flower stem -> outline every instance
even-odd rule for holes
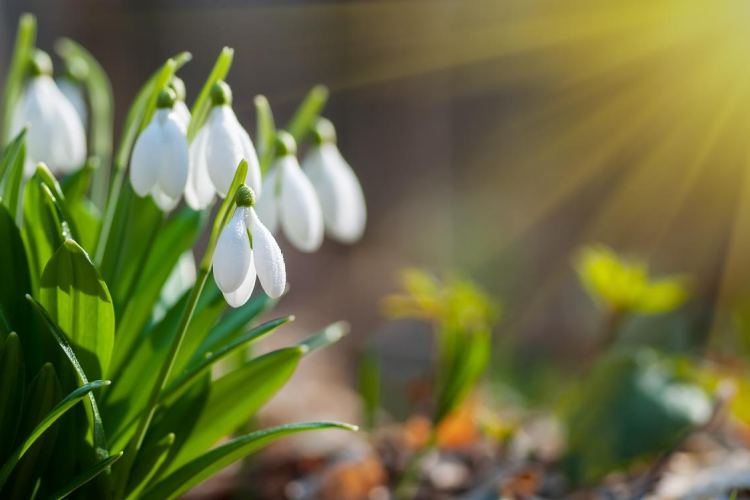
[[[123,498],[129,475],[157,408],[162,392],[165,388],[204,286],[211,269],[215,248],[222,230],[229,220],[235,208],[235,195],[239,187],[244,181],[247,171],[247,162],[243,160],[238,167],[227,197],[219,211],[212,230],[208,246],[201,261],[196,281],[183,311],[177,331],[161,368],[139,422],[134,435],[126,449],[126,454],[120,462],[119,471],[114,492],[114,499],[119,500]]]
[[[397,500],[408,500],[414,497],[414,489],[418,483],[419,479],[420,466],[424,458],[432,452],[436,448],[437,442],[437,433],[434,427],[427,442],[412,456],[396,486],[394,494]]]

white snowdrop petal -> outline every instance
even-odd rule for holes
[[[50,164],[64,172],[72,172],[84,165],[86,158],[86,135],[81,120],[73,106],[57,87],[52,79],[48,77],[45,83],[51,96],[51,100],[54,104],[54,133],[50,138],[55,151],[55,156],[50,159]]]
[[[251,207],[248,211],[249,217],[248,226],[251,232],[253,241],[253,250],[258,277],[263,289],[270,298],[277,298],[282,295],[286,286],[286,273],[283,255],[276,241],[270,232],[259,219],[254,210]]]
[[[256,195],[256,203],[255,208],[261,221],[262,221],[271,233],[275,233],[278,228],[278,202],[276,190],[277,175],[278,169],[276,166],[272,166],[267,172],[262,183],[262,196]]]
[[[253,261],[251,258],[250,266],[241,285],[236,291],[228,293],[223,293],[225,299],[228,304],[229,305],[234,308],[240,307],[246,303],[252,294],[256,280],[256,269]]]
[[[242,285],[252,261],[252,252],[245,222],[245,207],[238,207],[231,219],[222,231],[215,249],[213,266],[214,278],[220,290],[225,293],[230,293],[235,291]]]
[[[187,131],[191,118],[191,113],[185,102],[179,100],[174,103],[173,110],[176,114],[179,122],[185,131]]]
[[[84,128],[88,118],[88,110],[85,95],[82,86],[72,81],[68,78],[61,78],[55,81],[60,91],[69,101],[75,110]]]
[[[131,157],[130,164],[130,181],[135,192],[142,197],[150,193],[157,181],[159,177],[161,166],[161,156],[160,152],[162,145],[162,135],[157,121],[153,119],[138,137],[135,143]]]
[[[179,198],[185,189],[189,170],[189,148],[187,139],[175,113],[170,111],[162,124],[163,143],[161,152],[162,156],[162,165],[158,182],[161,189],[166,195],[172,198]]]
[[[241,142],[243,147],[243,157],[248,161],[248,169],[246,177],[246,184],[254,191],[256,198],[261,196],[262,190],[262,186],[260,166],[256,150],[248,133],[238,122],[237,124],[239,129]]]
[[[324,235],[323,216],[318,198],[312,185],[301,169],[295,157],[290,155],[282,158],[278,165],[281,169],[278,174],[282,176],[281,181],[281,201],[279,218],[285,235],[291,244],[301,251],[306,252],[313,252],[320,248]]]
[[[206,161],[205,153],[208,136],[208,128],[204,125],[197,133],[189,147],[189,171],[188,178],[185,190],[185,198],[188,205],[195,210],[200,210],[206,208],[213,201],[215,194],[215,190],[209,176]]]
[[[323,214],[326,233],[334,239],[343,243],[353,243],[360,239],[364,231],[366,220],[366,206],[363,192],[355,173],[340,153],[336,145],[330,143],[311,148],[303,163],[303,169],[310,179],[318,195]]]
[[[174,209],[179,203],[180,197],[171,197],[162,191],[159,183],[156,183],[151,191],[151,195],[156,205],[164,212],[168,212]]]
[[[236,169],[243,157],[243,149],[239,125],[233,112],[228,105],[214,106],[210,112],[207,124],[209,128],[209,133],[206,148],[206,160],[210,177],[217,192],[220,196],[225,197],[232,183]]]
[[[11,132],[13,136],[17,135],[23,127],[28,127],[26,138],[27,155],[36,163],[42,161],[55,168],[50,160],[54,157],[55,143],[54,139],[55,133],[54,127],[55,125],[53,96],[49,91],[49,87],[46,83],[47,77],[36,77],[30,79],[14,111],[12,118]]]

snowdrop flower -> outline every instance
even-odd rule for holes
[[[185,102],[186,96],[186,88],[183,80],[177,76],[173,76],[169,84],[169,88],[175,92],[177,100],[174,105],[173,109],[182,123],[185,129],[187,130],[191,119],[191,113]]]
[[[230,87],[224,81],[218,81],[211,90],[212,107],[205,122],[193,140],[190,153],[191,164],[188,185],[186,192],[186,201],[191,208],[200,209],[204,208],[212,202],[215,194],[225,197],[240,161],[244,158],[248,164],[246,182],[259,196],[261,192],[261,173],[256,151],[248,134],[240,124],[231,106],[232,94]]]
[[[319,201],[312,184],[303,172],[296,158],[296,144],[292,136],[284,131],[278,131],[276,141],[276,157],[263,181],[263,195],[259,198],[258,209],[259,216],[274,233],[280,224],[286,237],[293,246],[302,252],[313,252],[320,248],[324,234],[323,217]]]
[[[281,297],[286,285],[286,272],[283,256],[279,247],[271,233],[260,221],[253,207],[255,203],[255,196],[251,188],[242,185],[236,195],[237,208],[231,219],[222,231],[216,246],[213,264],[214,277],[228,304],[233,307],[238,307],[246,303],[252,293],[257,276],[266,294],[272,298]]]
[[[47,163],[53,173],[69,173],[83,166],[86,159],[86,139],[84,129],[80,119],[73,106],[62,93],[52,78],[52,64],[48,55],[38,49],[32,58],[30,76],[23,93],[14,110],[11,122],[11,136],[17,135],[24,127],[28,127],[26,175],[31,176],[38,162]]]
[[[84,89],[82,83],[86,77],[88,72],[88,68],[85,62],[77,58],[67,62],[64,66],[64,71],[62,75],[56,79],[56,83],[61,92],[69,101],[77,113],[82,124],[85,130],[88,119],[88,109]]]
[[[135,192],[141,197],[151,194],[156,204],[164,211],[169,211],[176,206],[186,186],[189,166],[188,144],[185,129],[173,108],[177,97],[171,89],[160,93],[157,99],[157,109],[151,121],[138,137],[134,146],[130,163],[130,181]]]
[[[312,183],[320,201],[326,233],[332,238],[342,243],[350,244],[359,240],[364,232],[367,217],[364,195],[360,184],[353,170],[340,153],[336,144],[336,135],[334,126],[328,119],[320,118],[313,129],[313,143],[302,163],[302,168]]]

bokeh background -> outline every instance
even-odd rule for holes
[[[252,134],[255,128],[253,95],[267,95],[279,124],[284,124],[312,84],[325,83],[332,93],[324,114],[337,124],[340,149],[357,172],[368,200],[369,220],[364,240],[351,248],[328,242],[314,255],[299,254],[283,242],[292,289],[277,312],[295,314],[298,321],[277,339],[283,343],[341,318],[353,324],[349,339],[310,360],[276,401],[285,408],[315,408],[319,416],[350,420],[345,412],[357,405],[330,387],[353,385],[353,367],[360,351],[374,342],[392,362],[394,378],[427,365],[429,357],[428,332],[408,322],[387,323],[380,314],[379,299],[396,289],[396,272],[411,265],[441,273],[453,269],[478,282],[505,304],[503,320],[496,333],[498,346],[519,379],[529,378],[539,367],[575,365],[594,340],[601,318],[576,281],[572,261],[579,246],[597,241],[649,261],[656,272],[690,274],[698,305],[682,323],[656,323],[654,339],[681,349],[721,340],[727,321],[722,311],[744,297],[749,269],[750,229],[747,194],[750,38],[747,34],[750,4],[743,2],[606,0],[499,0],[293,1],[191,0],[169,1],[1,0],[0,67],[6,67],[19,13],[32,11],[39,19],[39,46],[51,50],[55,38],[67,35],[87,47],[100,61],[112,80],[116,99],[117,131],[135,91],[166,58],[186,49],[195,57],[181,72],[191,102],[224,44],[237,49],[230,77],[237,115]]]

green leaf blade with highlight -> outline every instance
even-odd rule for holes
[[[234,49],[224,46],[213,68],[199,94],[191,110],[191,119],[188,127],[187,136],[189,141],[192,141],[205,120],[211,107],[210,96],[210,92],[214,84],[219,80],[224,80],[230,69],[233,61]]]
[[[43,272],[40,283],[40,301],[54,322],[58,325],[75,352],[86,374],[93,378],[100,378],[108,372],[114,344],[115,325],[113,304],[107,287],[86,253],[74,240],[68,239],[52,257]]]
[[[20,18],[10,65],[5,83],[3,97],[3,115],[2,144],[5,145],[9,139],[13,112],[23,90],[23,86],[27,73],[29,60],[35,48],[37,27],[36,18],[33,14],[25,13]]]
[[[329,94],[327,87],[321,85],[317,85],[310,90],[305,98],[296,111],[286,128],[286,129],[294,138],[298,145],[308,136],[311,127],[320,115],[327,102]]]
[[[48,497],[48,500],[61,500],[101,474],[111,467],[124,454],[121,452],[111,456],[99,462],[93,467],[77,475],[67,484]]]
[[[0,492],[5,482],[15,466],[25,453],[43,433],[63,415],[92,391],[95,389],[103,387],[109,384],[109,381],[97,380],[78,388],[67,396],[55,406],[23,441],[16,449],[9,459],[5,463],[0,470]]]
[[[206,453],[172,473],[144,494],[143,500],[169,500],[177,497],[202,481],[235,461],[251,454],[261,448],[282,437],[301,432],[317,430],[328,430],[335,429],[353,431],[358,430],[355,426],[334,422],[313,422],[290,424],[260,431],[239,437]]]

